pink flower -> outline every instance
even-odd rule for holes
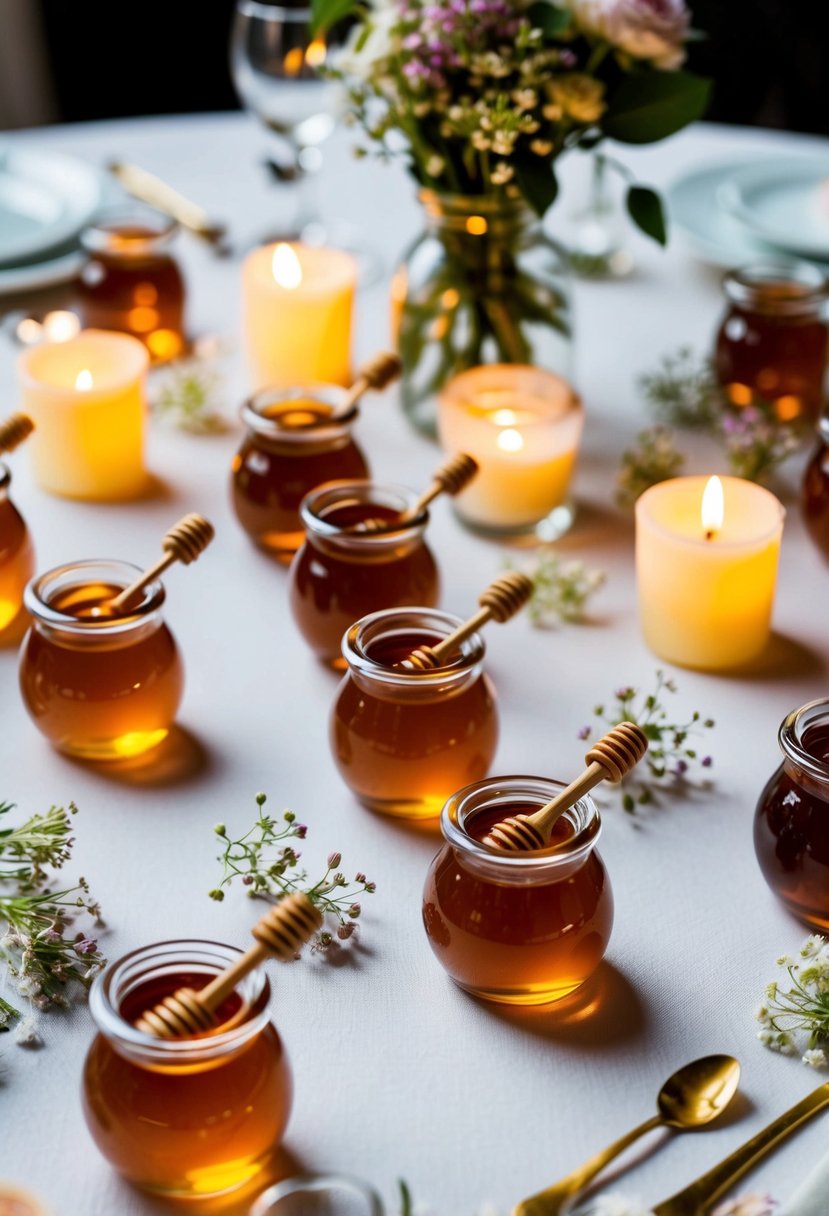
[[[685,54],[683,45],[688,36],[690,19],[684,0],[569,0],[577,26],[585,32],[597,35],[636,59],[651,61],[657,68],[669,70],[678,68],[684,60]]]

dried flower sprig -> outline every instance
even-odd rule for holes
[[[800,1055],[803,1062],[817,1069],[829,1066],[829,940],[816,934],[806,938],[796,957],[781,956],[776,963],[788,975],[788,985],[777,980],[767,986],[764,1000],[754,1015],[761,1026],[758,1037],[769,1049],[788,1055]]]
[[[711,781],[694,782],[693,766],[708,770],[714,762],[709,754],[700,755],[696,747],[690,744],[692,737],[714,727],[714,720],[694,711],[688,720],[683,722],[672,721],[662,701],[665,693],[676,694],[675,682],[658,669],[654,691],[640,696],[639,690],[631,686],[624,686],[615,691],[611,705],[597,704],[592,713],[602,725],[614,726],[625,720],[637,723],[648,737],[649,749],[644,759],[620,785],[621,805],[627,813],[634,814],[637,806],[657,803],[659,791],[686,787],[709,788]],[[585,725],[579,733],[579,738],[588,739],[594,731],[593,725]]]
[[[721,437],[727,454],[730,470],[734,475],[756,482],[766,482],[774,470],[803,446],[803,428],[778,420],[771,406],[763,404],[725,412],[721,420]]]
[[[683,467],[685,459],[676,446],[671,432],[661,425],[641,432],[637,437],[636,446],[623,452],[621,466],[617,477],[616,500],[620,507],[631,508],[642,493],[653,485],[677,476]]]
[[[77,915],[86,913],[100,924],[100,907],[91,897],[87,881],[81,877],[75,886],[52,892],[46,885],[50,877],[46,869],[59,870],[71,857],[72,843],[70,814],[77,812],[73,803],[67,809],[54,807],[45,815],[34,815],[20,825],[0,828],[0,958],[5,964],[16,990],[37,1008],[68,1007],[73,984],[86,988],[107,962],[98,949],[96,940],[83,932],[71,930]],[[21,1017],[21,1010],[0,997],[0,1029],[8,1029],[11,1022]],[[0,817],[13,810],[10,803],[0,804]]]
[[[583,619],[586,602],[606,581],[605,571],[588,568],[583,562],[576,560],[566,561],[553,551],[541,551],[533,569],[527,571],[533,582],[533,592],[528,607],[528,614],[532,624],[538,627],[550,627],[562,622],[574,623]]]
[[[666,426],[688,429],[716,430],[723,410],[723,397],[710,360],[700,358],[688,345],[664,356],[655,370],[641,375],[636,383],[657,422]]]
[[[224,823],[217,824],[213,830],[222,842],[222,851],[218,858],[224,870],[218,886],[209,892],[211,899],[224,900],[224,890],[238,877],[251,896],[278,899],[291,892],[302,890],[332,924],[333,930],[325,927],[317,934],[312,945],[313,950],[324,951],[353,937],[362,911],[359,896],[375,893],[376,885],[359,871],[350,882],[340,870],[342,858],[339,852],[329,853],[325,873],[314,883],[309,882],[307,870],[297,868],[301,856],[289,841],[306,839],[307,825],[296,822],[296,815],[290,810],[283,811],[281,821],[266,814],[262,811],[268,797],[260,792],[255,799],[258,810],[257,819],[251,828],[239,838],[230,838]]]
[[[155,414],[172,425],[186,432],[200,434],[220,432],[226,430],[226,423],[220,412],[222,380],[219,374],[205,357],[195,356],[174,363],[159,373],[153,394],[152,406]]]

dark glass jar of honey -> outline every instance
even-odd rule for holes
[[[357,620],[375,610],[415,604],[431,607],[439,600],[439,582],[436,564],[423,536],[429,519],[427,511],[401,525],[397,522],[404,513],[412,511],[417,497],[410,490],[366,481],[338,481],[321,486],[302,501],[300,512],[306,538],[291,565],[289,581],[290,604],[298,629],[318,658],[341,670],[346,665],[341,652],[343,634]],[[368,520],[382,520],[381,531],[354,531],[355,527]]]
[[[580,800],[557,820],[549,846],[543,850],[513,853],[491,848],[481,840],[497,822],[515,814],[532,814],[558,793],[563,783],[530,776],[510,776],[481,781],[450,796],[441,814],[441,829],[446,842],[431,864],[424,888],[423,921],[432,950],[451,978],[466,991],[496,1002],[521,1005],[539,1005],[559,1000],[581,986],[597,968],[606,951],[613,923],[613,899],[608,876],[595,847],[601,828],[599,813],[589,795]]]
[[[823,932],[829,931],[829,700],[818,700],[807,704],[787,716],[779,729],[778,740],[783,756],[782,764],[769,780],[759,799],[754,824],[754,841],[759,864],[767,883],[791,912],[803,922]]]
[[[12,633],[23,606],[24,589],[34,573],[34,553],[25,522],[10,498],[11,473],[5,465],[0,462],[0,645],[4,640],[3,634]],[[19,632],[15,636],[19,641]]]
[[[456,657],[438,669],[414,672],[398,666],[417,646],[437,644],[461,623],[459,618],[433,609],[389,609],[371,614],[352,625],[343,640],[343,653],[349,669],[338,691],[330,718],[330,738],[334,759],[341,776],[357,798],[370,809],[390,815],[419,819],[436,817],[450,792],[485,775],[489,768],[497,745],[498,728],[494,688],[483,671],[484,641],[477,632],[461,644]]]
[[[333,422],[329,416],[344,403],[347,391],[338,386],[317,384],[286,389],[273,388],[260,391],[243,404],[240,414],[248,432],[232,463],[231,495],[235,513],[245,531],[257,545],[288,561],[305,538],[299,510],[302,499],[321,484],[337,479],[363,479],[369,476],[367,461],[351,434],[359,412],[356,406]]]
[[[91,986],[90,1008],[98,1033],[87,1054],[82,1083],[83,1110],[92,1137],[104,1157],[131,1183],[169,1198],[202,1198],[234,1190],[256,1176],[269,1163],[283,1136],[291,1108],[292,1090],[290,1069],[282,1043],[269,1017],[270,984],[261,969],[248,975],[218,1011],[219,1025],[207,1034],[161,1040],[134,1027],[141,1014],[182,986],[199,989],[240,957],[241,950],[207,941],[169,941],[135,951],[110,966]]]
[[[165,597],[161,582],[149,583],[136,605],[126,614],[109,611],[108,603],[135,580],[141,570],[127,563],[103,560],[73,563],[57,568],[28,583],[23,600],[33,620],[21,648],[19,679],[24,703],[36,726],[57,749],[90,760],[120,760],[146,752],[165,739],[175,718],[183,690],[183,668],[175,642],[160,613]]]
[[[113,209],[102,214],[96,223],[82,232],[82,243],[89,255],[78,281],[78,307],[84,327],[117,331],[132,335],[145,345],[153,362],[161,363],[181,355],[185,342],[185,285],[178,264],[168,249],[179,227],[176,221],[152,209],[136,205]]]
[[[716,374],[732,406],[744,407],[764,402],[773,404],[781,421],[819,418],[823,405],[823,391],[827,354],[827,325],[824,316],[828,285],[820,271],[807,263],[771,263],[748,266],[728,273],[722,284],[729,303],[716,340],[715,359]]]
[[[808,531],[814,543],[821,551],[825,559],[829,562],[829,416],[824,415],[819,422],[817,445],[805,470],[801,495],[801,503],[804,520]]]

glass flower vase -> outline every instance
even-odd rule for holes
[[[538,366],[570,378],[572,369],[572,308],[567,252],[545,232],[541,220],[522,200],[437,194],[424,189],[419,196],[425,208],[425,231],[409,249],[394,278],[392,289],[392,326],[404,368],[401,391],[405,415],[416,429],[434,437],[436,431],[436,395],[449,379],[463,370],[486,363],[508,363]]]

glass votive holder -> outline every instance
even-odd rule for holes
[[[460,520],[472,530],[494,537],[552,541],[570,528],[575,513],[568,497],[583,426],[583,408],[570,383],[553,373],[529,366],[498,364],[475,367],[456,376],[443,388],[438,401],[438,432],[441,445],[448,453],[467,452],[477,460],[480,470],[453,506]]]
[[[34,573],[34,551],[25,522],[10,498],[11,472],[5,464],[0,463],[0,644],[3,640],[2,634],[12,626],[21,612],[25,587]]]
[[[829,700],[821,699],[807,704],[789,714],[781,724],[777,737],[784,761],[768,781],[757,804],[754,825],[754,844],[761,870],[767,883],[794,916],[820,932],[829,931]]]
[[[21,648],[19,678],[23,701],[36,727],[59,751],[93,761],[118,760],[143,754],[165,739],[175,719],[183,691],[183,668],[175,641],[160,613],[166,595],[160,581],[144,587],[140,600],[124,614],[108,612],[106,604],[132,583],[141,571],[127,562],[101,560],[72,563],[56,568],[28,583],[23,599],[32,621]]]
[[[335,763],[348,788],[368,809],[394,816],[416,819],[435,818],[450,792],[487,773],[496,749],[498,730],[494,688],[483,670],[485,646],[478,632],[459,645],[457,656],[445,666],[429,671],[408,670],[398,665],[418,646],[433,645],[449,635],[462,621],[453,615],[421,607],[375,612],[352,625],[343,639],[342,650],[348,669],[335,698],[330,720],[330,740]]]
[[[439,598],[439,578],[436,563],[424,537],[429,518],[427,510],[401,524],[397,522],[403,514],[413,511],[418,495],[404,488],[367,481],[328,482],[312,492],[301,502],[300,511],[306,539],[294,558],[289,573],[289,598],[293,617],[302,636],[319,659],[340,670],[346,666],[341,651],[343,634],[357,620],[375,610],[415,604],[432,607]],[[354,531],[355,525],[374,518],[384,522],[382,531]]]
[[[518,814],[533,814],[560,791],[564,783],[531,776],[505,776],[477,782],[452,795],[442,810],[440,824],[446,843],[430,864],[423,895],[423,925],[435,956],[455,983],[472,994],[495,1002],[518,1005],[540,1005],[560,1000],[581,986],[597,968],[605,953],[613,924],[613,899],[609,879],[595,846],[602,827],[597,809],[589,795],[582,798],[558,819],[548,848],[531,852],[506,852],[482,843],[483,837],[500,820]]]
[[[44,343],[22,351],[18,361],[23,407],[35,422],[35,431],[27,444],[36,480],[42,489],[57,495],[76,499],[111,501],[137,498],[146,490],[147,476],[144,465],[144,430],[146,406],[143,386],[149,359],[144,345],[129,335],[87,329],[69,341]]]
[[[116,1170],[135,1185],[169,1198],[204,1198],[234,1190],[255,1177],[271,1161],[287,1126],[292,1100],[291,1072],[282,1042],[269,1016],[270,983],[261,968],[248,974],[217,1012],[220,1024],[208,1033],[164,1040],[137,1029],[134,1024],[141,1014],[181,987],[202,988],[241,956],[241,950],[214,942],[185,940],[159,943],[136,950],[110,965],[94,982],[90,994],[90,1010],[98,1032],[88,1052],[83,1072],[82,1093],[85,1120],[98,1149]]]
[[[244,403],[240,412],[247,433],[232,463],[231,494],[235,513],[244,530],[257,545],[288,561],[305,538],[299,508],[304,496],[327,481],[365,479],[370,474],[364,454],[353,438],[352,431],[359,412],[357,405],[334,421],[329,416],[346,400],[346,390],[338,386],[317,384],[290,388],[268,388],[255,394]]]
[[[384,1208],[379,1196],[368,1184],[352,1176],[316,1174],[299,1176],[283,1180],[260,1195],[250,1211],[249,1216],[384,1216]]]
[[[153,363],[169,361],[181,355],[185,342],[185,284],[179,267],[169,248],[179,229],[177,221],[149,207],[136,203],[110,209],[100,214],[95,223],[82,232],[81,241],[89,256],[80,274],[77,289],[77,305],[85,326],[102,330],[111,330],[131,335],[144,344]]]
[[[829,286],[822,272],[808,263],[795,261],[768,261],[729,271],[722,283],[728,304],[715,341],[715,365],[717,376],[731,404],[737,408],[771,402],[781,422],[803,418],[817,421],[823,407],[823,390],[827,353],[827,325],[824,315]]]

